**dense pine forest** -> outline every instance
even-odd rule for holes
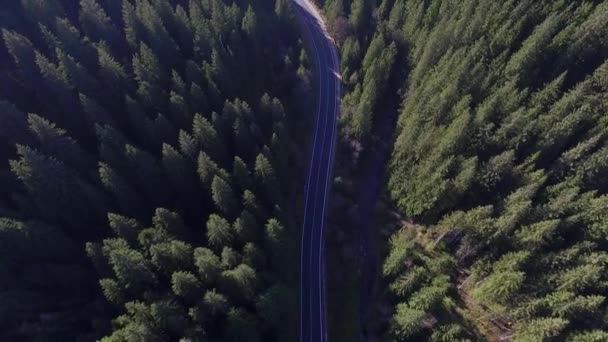
[[[13,0],[0,3],[0,341],[298,341],[298,261],[302,188],[314,108],[313,75],[290,0]],[[343,92],[340,128],[341,144],[353,155],[342,156],[353,170],[368,168],[366,154],[375,154],[381,144],[390,144],[384,192],[375,214],[383,234],[372,321],[362,324],[355,320],[339,329],[365,330],[383,341],[518,341],[608,342],[608,0],[326,0],[318,2],[339,52]],[[342,178],[336,185],[358,184]],[[339,231],[347,242],[349,229]]]
[[[295,147],[307,140],[310,72],[288,0],[264,1],[242,0],[14,0],[0,3],[0,340],[5,341],[220,341],[294,341],[297,312],[297,263],[295,243],[300,235],[295,221],[303,150]]]
[[[382,269],[383,296],[392,314],[376,329],[387,341],[562,341],[583,342],[608,341],[608,42],[608,1],[377,0],[326,0],[323,5],[333,36],[341,47],[342,77],[347,90],[341,121],[344,138],[365,143],[389,139],[395,142],[388,169],[387,197],[409,222],[395,231],[386,248]],[[388,102],[401,102],[394,137],[377,136],[377,124],[385,114]]]

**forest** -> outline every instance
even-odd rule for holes
[[[296,341],[298,314],[298,257],[302,188],[312,111],[314,78],[290,0],[13,0],[0,3],[0,301],[0,341]],[[318,2],[339,52],[343,93],[340,126],[341,140],[365,153],[381,142],[391,146],[381,202],[375,209],[382,225],[391,210],[401,215],[398,227],[380,227],[391,236],[382,241],[375,320],[369,326],[381,341],[429,341],[608,342],[608,27],[608,0],[326,0]],[[352,158],[353,168],[365,169],[364,159]],[[393,134],[381,133],[393,123]]]
[[[410,223],[394,231],[390,241],[385,241],[385,255],[381,271],[384,297],[392,312],[377,330],[388,341],[560,341],[585,342],[608,341],[608,135],[608,2],[600,1],[382,0],[326,0],[323,5],[331,30],[341,49],[342,74],[347,93],[343,100],[342,134],[348,139],[364,142],[390,138],[394,148],[387,168],[386,197]],[[397,98],[400,104],[394,137],[373,135],[389,100]]]
[[[0,340],[5,341],[255,341],[286,341],[295,339],[297,284],[295,245],[300,236],[296,222],[302,157],[298,145],[307,140],[311,70],[295,25],[290,0],[263,1],[243,0],[19,0],[0,3],[0,241]]]

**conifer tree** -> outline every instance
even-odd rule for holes
[[[232,244],[233,238],[233,234],[232,227],[228,221],[220,216],[215,214],[211,214],[207,222],[207,238],[210,244],[215,250],[219,251],[224,246],[228,246]]]
[[[94,0],[81,0],[80,5],[79,19],[85,34],[89,37],[96,41],[101,40],[108,42],[112,44],[116,44],[118,40],[118,31],[105,11],[103,7]]]
[[[218,256],[214,254],[214,252],[209,249],[205,248],[196,248],[194,251],[194,256],[195,264],[198,270],[199,277],[204,284],[213,284],[218,278],[220,274],[221,270],[220,260]]]
[[[262,190],[265,191],[266,195],[269,200],[278,200],[280,194],[278,193],[277,188],[278,181],[275,174],[273,167],[267,157],[260,153],[256,158],[255,163],[254,173],[254,177],[258,184],[260,184]]]

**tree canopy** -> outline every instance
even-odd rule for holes
[[[296,332],[295,311],[283,312],[272,303],[273,298],[294,298],[296,294],[295,251],[275,245],[299,238],[294,223],[272,215],[277,205],[290,214],[297,209],[296,192],[290,183],[300,179],[303,160],[291,154],[293,144],[306,142],[310,101],[301,77],[310,67],[298,63],[303,47],[292,19],[292,7],[284,0],[258,2],[239,0],[80,0],[19,0],[0,4],[0,177],[0,318],[0,341],[85,339],[106,341],[233,340],[293,340]],[[263,226],[274,221],[273,252],[262,250],[269,241]],[[276,258],[290,267],[278,269]]]

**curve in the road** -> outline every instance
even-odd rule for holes
[[[325,211],[330,188],[337,131],[337,120],[339,109],[340,88],[338,59],[336,50],[317,11],[308,0],[295,0],[296,12],[303,27],[304,35],[313,54],[318,76],[318,103],[312,150],[307,181],[305,188],[305,198],[300,261],[300,342],[326,341],[326,319],[324,273],[324,247]]]

